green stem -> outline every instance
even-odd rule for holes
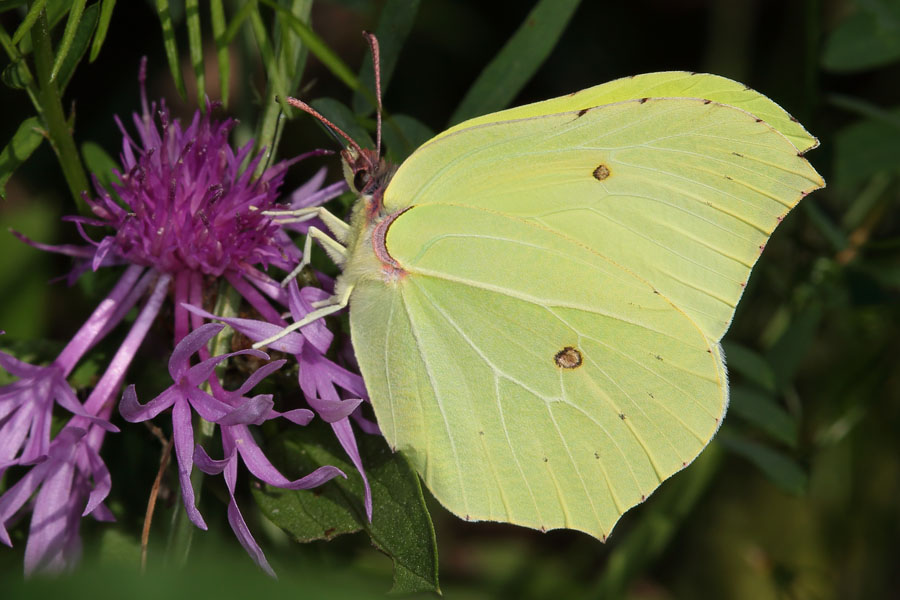
[[[39,89],[38,96],[43,120],[46,127],[50,143],[56,153],[69,188],[79,212],[87,214],[88,208],[81,194],[89,189],[87,176],[82,165],[75,142],[64,112],[57,84],[50,81],[53,62],[53,54],[46,11],[42,11],[37,22],[30,32],[34,49],[35,65]]]

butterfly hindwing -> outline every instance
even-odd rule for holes
[[[392,284],[368,280],[355,289],[351,305],[351,327],[357,354],[383,434],[420,472],[434,495],[453,512],[467,519],[506,521],[541,529],[573,528],[604,538],[621,515],[698,454],[713,435],[725,410],[726,398],[718,351],[687,316],[640,279],[593,251],[559,234],[521,219],[476,208],[437,204],[414,207],[393,221],[385,242],[405,273]],[[367,316],[378,311],[384,323],[372,324]]]

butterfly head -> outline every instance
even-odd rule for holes
[[[361,196],[371,196],[386,186],[396,168],[380,157],[377,150],[357,148],[351,146],[341,152],[344,175],[347,182],[351,189]]]

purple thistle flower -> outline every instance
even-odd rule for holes
[[[286,361],[275,361],[258,370],[237,390],[228,392],[214,385],[212,395],[197,388],[209,379],[217,364],[235,355],[247,354],[268,360],[266,353],[255,350],[243,350],[207,359],[191,367],[190,357],[201,350],[225,326],[216,324],[206,324],[196,329],[177,345],[169,362],[169,371],[175,383],[145,405],[140,405],[133,385],[127,388],[120,405],[120,412],[129,422],[140,422],[150,419],[172,406],[173,434],[183,499],[191,521],[203,530],[207,527],[195,505],[190,479],[193,463],[210,475],[224,472],[230,496],[228,511],[229,522],[242,545],[265,572],[274,575],[260,548],[250,533],[237,506],[234,496],[238,454],[255,476],[266,483],[289,489],[308,489],[319,485],[338,475],[346,477],[343,472],[333,466],[323,466],[297,481],[288,481],[267,460],[253,438],[247,426],[251,424],[258,425],[267,420],[282,416],[297,424],[305,425],[313,418],[312,411],[301,409],[282,414],[274,411],[271,395],[260,395],[249,399],[242,396],[263,378],[283,365]],[[194,446],[191,408],[207,421],[220,425],[225,460],[212,461],[200,445]]]
[[[25,504],[35,491],[39,489],[34,504],[25,555],[25,573],[30,573],[37,569],[60,570],[72,566],[80,554],[79,518],[90,514],[99,520],[112,520],[112,514],[101,504],[109,492],[111,484],[109,473],[98,453],[106,431],[115,429],[106,422],[113,409],[115,396],[120,388],[126,370],[164,300],[169,283],[169,276],[162,276],[157,280],[152,293],[111,362],[80,410],[48,445],[44,453],[30,461],[34,466],[0,497],[0,542],[11,545],[5,526]],[[114,298],[128,291],[121,281],[78,333],[98,328],[102,333],[123,311]],[[129,268],[122,279],[126,282],[140,274],[141,268]],[[79,351],[84,352],[91,346],[89,337],[81,340]],[[145,276],[136,285],[139,289],[149,279]],[[107,321],[97,317],[105,314],[109,315]],[[20,459],[11,463],[25,465]]]
[[[140,70],[142,113],[133,115],[134,139],[116,118],[123,135],[121,165],[110,193],[94,178],[97,198],[86,198],[94,217],[71,217],[88,245],[42,245],[16,235],[34,247],[66,254],[77,259],[68,281],[72,282],[88,268],[128,265],[117,284],[51,366],[35,367],[0,352],[0,365],[20,379],[0,389],[0,475],[10,467],[31,467],[0,496],[0,541],[11,543],[4,527],[29,507],[28,500],[36,491],[26,552],[26,571],[64,568],[78,558],[80,516],[112,517],[102,504],[109,490],[109,475],[99,453],[105,431],[117,431],[108,421],[117,394],[130,363],[170,291],[174,300],[174,351],[169,366],[175,384],[145,406],[139,405],[133,388],[126,392],[121,411],[132,421],[146,420],[171,407],[179,475],[185,507],[193,524],[206,528],[195,503],[189,478],[194,460],[206,473],[224,472],[230,492],[229,519],[241,543],[264,569],[270,570],[234,503],[233,490],[238,455],[256,477],[271,484],[291,488],[316,486],[341,472],[325,466],[299,481],[289,482],[270,465],[249,435],[248,425],[281,416],[301,425],[313,418],[311,411],[274,412],[270,397],[243,398],[243,393],[282,362],[261,368],[235,393],[223,390],[213,372],[215,365],[234,354],[211,358],[205,343],[214,335],[199,315],[191,315],[184,304],[201,306],[209,277],[224,277],[251,306],[279,329],[286,324],[279,315],[290,302],[287,292],[263,271],[271,265],[290,272],[301,254],[283,228],[264,213],[274,207],[287,168],[296,161],[325,152],[317,151],[266,168],[258,179],[252,175],[262,157],[251,157],[252,141],[236,151],[227,143],[233,120],[217,121],[210,117],[213,105],[203,115],[198,111],[185,129],[171,117],[165,105],[149,104],[145,93],[145,61]],[[80,404],[66,380],[80,360],[142,301],[142,311],[86,403]],[[296,356],[310,355],[300,369],[321,369],[331,336],[322,323],[293,336]],[[193,445],[192,412],[221,427],[225,457],[217,462]],[[290,206],[309,206],[324,202],[343,192],[344,183],[320,189],[324,176],[322,171],[292,196]],[[363,477],[362,465],[346,415],[338,435]],[[55,438],[50,439],[50,419],[56,404],[74,415]],[[90,227],[112,228],[112,233],[95,242],[86,231]],[[208,395],[197,388],[206,380],[213,391]],[[196,352],[201,361],[192,367],[189,360]],[[367,493],[366,506],[371,514],[371,500]],[[318,410],[317,397],[309,401]]]
[[[302,329],[302,335],[298,332],[291,332],[269,345],[272,349],[294,355],[299,364],[299,383],[307,401],[321,418],[330,424],[343,448],[362,477],[365,493],[364,501],[367,517],[372,519],[372,503],[370,486],[362,462],[350,422],[352,416],[366,433],[379,434],[377,426],[363,417],[358,407],[368,398],[362,377],[342,367],[325,356],[325,352],[331,344],[333,335],[325,326],[323,320],[312,322]],[[255,342],[265,339],[282,330],[285,323],[279,316],[277,324],[267,321],[217,316],[192,305],[185,305],[186,309],[200,317],[222,321]],[[295,321],[313,310],[311,303],[326,299],[329,295],[319,288],[308,287],[299,289],[295,279],[288,284],[290,310]],[[347,399],[342,399],[337,388],[343,389],[351,396]]]

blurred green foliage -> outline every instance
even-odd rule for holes
[[[632,598],[876,598],[897,596],[900,542],[900,226],[900,0],[635,0],[629,3],[444,0],[320,0],[85,2],[0,0],[0,44],[3,48],[0,135],[0,221],[46,243],[77,242],[74,227],[59,227],[58,216],[75,212],[85,164],[104,181],[121,142],[111,116],[138,110],[137,63],[148,54],[150,98],[166,97],[176,114],[188,116],[204,96],[222,100],[241,123],[235,134],[286,156],[335,144],[316,123],[274,100],[288,94],[302,97],[349,131],[373,131],[372,69],[360,30],[375,30],[381,40],[387,156],[399,161],[431,134],[468,115],[559,95],[629,74],[672,69],[707,71],[738,79],[772,98],[801,120],[823,145],[808,156],[830,185],[804,200],[776,231],[756,267],[725,343],[732,387],[732,408],[716,440],[695,463],[626,515],[606,545],[573,532],[535,533],[510,526],[462,523],[429,499],[439,549],[441,589],[451,598],[627,597]],[[205,503],[213,532],[198,537],[189,565],[179,573],[162,569],[165,525],[178,506],[174,478],[166,481],[150,545],[151,569],[141,578],[134,564],[147,493],[157,470],[159,450],[149,433],[112,435],[104,455],[116,477],[110,502],[119,522],[110,526],[85,522],[85,569],[63,579],[19,582],[24,530],[14,531],[15,549],[0,551],[0,566],[12,598],[105,593],[134,597],[212,593],[368,597],[390,589],[392,564],[361,534],[297,545],[250,506],[252,482],[244,482],[243,507],[282,580],[275,584],[254,571],[250,560],[221,549],[233,546],[221,503]],[[45,281],[65,273],[68,264],[7,238],[0,240],[0,326],[3,346],[48,359],[53,354],[28,339],[66,340],[105,288],[89,280],[73,289]],[[148,379],[165,357],[152,354],[132,375]],[[290,176],[299,185],[318,165],[301,165]],[[225,490],[214,480],[207,496],[221,497]]]

